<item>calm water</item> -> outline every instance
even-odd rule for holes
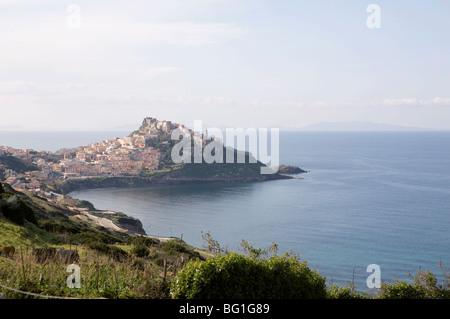
[[[366,266],[377,263],[381,268],[381,280],[390,282],[394,279],[408,279],[408,272],[415,273],[419,268],[432,270],[442,279],[439,267],[439,260],[450,267],[449,241],[450,237],[450,132],[281,132],[281,162],[299,166],[309,171],[299,179],[243,184],[163,186],[119,189],[112,188],[73,192],[72,196],[90,201],[99,209],[122,211],[141,220],[148,235],[183,236],[184,241],[197,246],[202,246],[201,231],[209,231],[217,241],[233,250],[238,250],[241,240],[245,239],[257,247],[268,247],[273,241],[278,244],[281,252],[292,250],[329,280],[340,285],[354,281],[358,290],[366,290]]]

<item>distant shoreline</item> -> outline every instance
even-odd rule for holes
[[[154,177],[127,177],[123,176],[109,177],[88,177],[72,179],[45,184],[45,188],[51,191],[62,194],[68,194],[75,191],[113,187],[121,188],[122,187],[143,187],[153,185],[170,185],[193,184],[218,183],[236,183],[259,182],[284,179],[294,179],[293,176],[278,174],[274,174],[272,175],[263,175],[255,177],[228,177],[206,178],[198,178],[186,177],[170,178],[162,176]]]

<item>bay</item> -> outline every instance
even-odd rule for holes
[[[97,208],[121,211],[142,221],[148,235],[183,237],[186,242],[195,246],[202,246],[201,232],[208,231],[223,246],[239,252],[241,240],[246,240],[257,247],[266,248],[274,241],[282,252],[292,250],[330,282],[342,285],[354,282],[358,290],[366,290],[367,266],[374,263],[380,266],[382,281],[392,282],[394,278],[407,281],[409,272],[414,273],[421,269],[431,269],[442,280],[439,261],[448,266],[450,262],[449,250],[450,202],[450,132],[280,132],[280,161],[284,164],[300,166],[309,173],[297,175],[302,179],[280,180],[260,183],[160,186],[140,188],[108,188],[72,192],[71,196],[91,201]],[[66,137],[73,143],[80,140],[73,132]],[[98,136],[92,135],[92,142],[99,141]],[[0,131],[0,146],[4,136]],[[46,143],[52,144],[50,134]]]

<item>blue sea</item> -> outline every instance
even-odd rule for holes
[[[370,273],[366,272],[368,264],[380,265],[382,281],[407,280],[420,269],[433,271],[441,281],[443,278],[439,262],[450,268],[450,132],[280,132],[280,163],[296,165],[308,171],[297,179],[238,184],[159,186],[120,189],[112,188],[73,192],[70,196],[91,201],[97,208],[121,211],[142,221],[147,234],[152,235],[181,237],[191,245],[202,247],[202,232],[208,232],[223,246],[235,251],[240,251],[240,242],[245,240],[259,248],[268,248],[273,241],[278,245],[280,253],[291,251],[327,278],[328,282],[342,286],[354,283],[357,290],[367,290],[366,280]],[[58,133],[42,132],[30,134],[0,132],[0,145],[52,150],[67,146],[83,145],[111,137],[128,135],[123,132]]]

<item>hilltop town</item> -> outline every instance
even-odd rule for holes
[[[184,126],[167,121],[160,121],[147,116],[138,130],[125,137],[110,139],[71,149],[64,149],[54,152],[42,151],[38,152],[31,149],[17,149],[6,146],[0,146],[0,157],[6,158],[12,156],[23,161],[17,170],[14,165],[8,165],[4,161],[0,161],[0,180],[18,190],[27,190],[40,193],[42,183],[46,181],[105,176],[139,176],[144,172],[158,170],[162,155],[159,149],[148,144],[151,139],[156,139],[164,134],[168,134],[176,128],[184,128]],[[28,169],[23,167],[23,163],[29,165]]]
[[[6,183],[18,191],[25,190],[33,192],[49,198],[66,194],[73,190],[85,188],[114,187],[145,185],[156,183],[219,182],[235,182],[258,181],[292,178],[278,173],[264,175],[260,173],[263,163],[250,161],[251,153],[234,150],[234,157],[243,152],[246,159],[244,163],[233,163],[225,165],[219,165],[202,162],[192,165],[177,163],[171,160],[171,152],[177,141],[172,139],[172,133],[177,129],[190,136],[195,145],[201,145],[204,150],[210,142],[216,141],[225,148],[220,138],[208,135],[208,131],[202,132],[195,132],[181,124],[176,124],[169,121],[161,121],[147,116],[143,121],[139,129],[124,137],[110,139],[71,149],[62,149],[55,152],[43,151],[37,151],[30,149],[17,149],[7,146],[0,146],[0,182]]]

